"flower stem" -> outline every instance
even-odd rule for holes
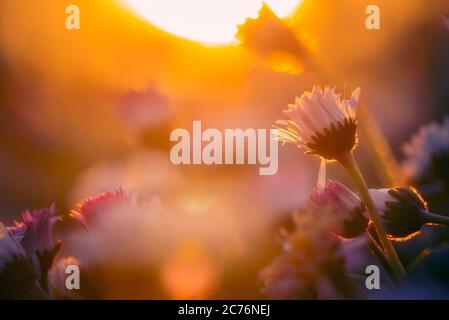
[[[397,277],[400,278],[405,275],[405,270],[394,248],[388,238],[381,224],[381,219],[376,207],[368,191],[368,188],[355,159],[352,153],[348,153],[342,157],[338,159],[340,163],[348,172],[359,190],[361,197],[365,204],[369,213],[377,234],[384,250],[387,258]]]
[[[427,213],[426,215],[425,213],[426,222],[429,223],[437,224],[442,225],[449,226],[449,217],[444,216],[437,214],[431,213]]]
[[[378,259],[382,266],[394,282],[396,282],[397,278],[390,264],[386,258],[385,257],[384,253],[375,240],[374,240],[369,231],[367,233],[367,246],[369,249],[376,257]]]

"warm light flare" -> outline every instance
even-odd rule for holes
[[[235,35],[237,32],[237,25],[243,23],[246,18],[257,18],[257,13],[263,4],[263,0],[192,0],[188,1],[182,0],[127,0],[135,10],[153,24],[166,31],[188,39],[208,44],[223,44],[235,42]],[[281,18],[288,16],[299,4],[303,0],[265,0],[264,2]]]
[[[174,253],[167,259],[162,268],[161,275],[162,281],[171,298],[174,299],[206,299],[214,289],[217,284],[219,276],[217,266],[206,253],[203,246],[199,243],[195,242],[181,244]]]

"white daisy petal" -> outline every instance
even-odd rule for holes
[[[424,177],[429,168],[434,157],[449,152],[449,117],[446,117],[441,125],[434,122],[420,128],[417,134],[412,137],[411,141],[403,146],[403,153],[405,154],[406,158],[403,164],[404,170],[409,178],[416,181]]]
[[[335,87],[324,87],[324,89],[318,86],[314,86],[311,91],[306,91],[299,97],[295,97],[295,103],[288,105],[288,109],[283,112],[289,119],[288,121],[278,122],[276,123],[287,130],[291,130],[291,128],[296,128],[295,133],[297,141],[291,141],[292,136],[289,136],[289,142],[296,143],[301,147],[305,146],[314,141],[311,139],[319,133],[323,133],[325,129],[329,129],[334,125],[348,118],[354,119],[355,111],[360,95],[360,87],[353,92],[351,99],[341,101],[340,94],[337,95]]]

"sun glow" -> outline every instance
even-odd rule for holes
[[[264,2],[281,18],[288,16],[299,4],[303,0],[188,0],[127,0],[136,11],[146,19],[158,27],[173,34],[192,40],[201,42],[207,44],[223,44],[236,42],[235,35],[237,31],[237,25],[243,23],[246,18],[256,18],[258,11]]]

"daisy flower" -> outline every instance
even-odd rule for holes
[[[44,299],[49,298],[39,285],[37,281],[33,267],[23,248],[15,238],[1,222],[0,225],[0,299]]]
[[[32,211],[27,210],[22,213],[22,222],[16,222],[14,227],[10,228],[11,232],[16,239],[19,240],[28,255],[32,255],[38,253],[42,253],[45,251],[49,251],[53,249],[55,245],[55,241],[53,240],[52,233],[54,225],[59,218],[58,213],[57,215],[55,204],[53,204],[48,208],[39,209]]]
[[[325,184],[324,188],[315,187],[311,195],[310,200],[315,212],[319,215],[329,219],[333,222],[333,231],[338,235],[344,238],[353,238],[365,232],[367,228],[369,220],[364,216],[365,208],[360,198],[345,186],[339,182],[330,180]]]
[[[360,95],[360,87],[353,92],[351,99],[341,100],[340,94],[335,93],[335,87],[331,88],[326,86],[323,91],[320,87],[315,86],[311,92],[305,92],[301,97],[297,97],[295,103],[288,105],[288,109],[283,112],[290,119],[277,121],[278,135],[278,139],[283,142],[287,142],[295,144],[309,154],[316,154],[328,160],[337,160],[344,154],[352,151],[356,145],[357,137],[356,135],[357,123],[355,119],[355,113]]]
[[[404,145],[403,150],[406,157],[403,164],[404,170],[409,178],[413,181],[418,182],[436,182],[445,179],[446,165],[449,160],[449,117],[446,117],[441,124],[434,122],[422,127],[417,134],[413,136],[410,142]]]
[[[381,215],[383,225],[387,233],[394,238],[410,238],[416,235],[424,224],[429,223],[444,225],[449,226],[449,218],[428,212],[427,203],[415,189],[410,188],[376,189],[370,189],[369,191]]]
[[[1,222],[0,224],[0,272],[4,268],[5,264],[12,261],[16,258],[26,258],[26,253],[22,247]]]
[[[278,140],[295,144],[307,153],[317,155],[326,160],[334,160],[341,164],[351,176],[359,191],[361,198],[365,204],[389,262],[397,275],[404,275],[405,271],[396,252],[383,229],[380,216],[372,200],[363,176],[353,155],[353,151],[357,143],[357,132],[356,109],[360,96],[360,87],[354,91],[350,99],[341,100],[340,94],[335,93],[335,88],[325,87],[324,90],[315,86],[311,92],[306,92],[285,110],[284,114],[290,119],[277,121],[278,135]]]
[[[55,204],[53,204],[48,208],[39,209],[32,211],[27,210],[22,213],[22,222],[15,222],[15,226],[8,228],[12,236],[23,248],[27,256],[31,259],[35,272],[36,276],[39,281],[41,286],[44,290],[48,291],[47,274],[53,263],[54,258],[60,250],[61,245],[61,241],[54,241],[52,235],[54,225],[60,216],[57,214]]]
[[[104,213],[113,210],[119,206],[126,204],[131,198],[120,188],[112,191],[103,192],[95,196],[86,199],[79,204],[78,204],[76,209],[71,212],[71,217],[79,222],[87,229],[88,229],[95,225]]]

